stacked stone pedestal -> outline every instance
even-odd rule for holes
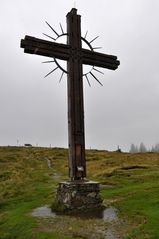
[[[71,210],[87,210],[91,209],[100,208],[102,203],[102,199],[101,198],[99,188],[99,183],[91,181],[69,181],[67,182],[63,182],[59,183],[58,189],[57,192],[57,200],[59,204],[63,205],[66,209]]]

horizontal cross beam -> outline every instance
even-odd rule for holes
[[[21,43],[21,47],[24,48],[24,52],[27,53],[45,56],[64,60],[68,60],[72,57],[73,53],[73,51],[72,46],[64,44],[57,43],[40,39],[33,37],[29,36],[25,36],[25,37],[24,41],[22,38]],[[116,70],[120,64],[120,62],[118,61],[116,56],[104,54],[92,51],[85,49],[80,49],[82,50],[78,51],[77,56],[81,58],[83,64],[90,65],[92,65],[98,67],[106,68],[112,70]]]
[[[25,37],[24,41],[22,38],[21,43],[21,48],[24,48],[24,52],[27,53],[39,55],[44,56],[61,59],[64,60],[68,60],[69,58],[70,53],[70,49],[68,45],[64,44],[55,43],[53,42],[44,40],[29,36],[25,36]]]
[[[106,68],[112,70],[116,70],[120,64],[120,62],[118,61],[116,56],[104,54],[92,51],[86,49],[82,49],[82,54],[83,64],[91,65],[99,67]]]

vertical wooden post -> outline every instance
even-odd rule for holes
[[[81,16],[77,15],[77,11],[74,7],[67,15],[67,33],[68,35],[67,40],[67,44],[70,45],[71,54],[67,63],[68,77],[68,118],[68,123],[69,145],[69,175],[72,180],[78,180],[86,177],[85,149],[84,126],[84,113],[83,90],[83,77],[82,62],[81,51],[82,47],[81,38]]]

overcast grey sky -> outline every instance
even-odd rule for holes
[[[139,144],[142,140],[148,148],[159,141],[159,68],[158,64],[159,46],[159,0],[76,0],[76,7],[79,13],[82,17],[82,30],[83,36],[88,29],[87,40],[91,40],[97,35],[101,36],[97,40],[93,42],[93,46],[101,46],[100,52],[117,55],[121,63],[120,67],[115,71],[102,69],[105,75],[95,74],[105,87],[101,87],[93,78],[89,77],[92,87],[90,88],[84,78],[85,119],[86,147],[102,149],[115,150],[118,145],[124,150],[128,150],[131,143]],[[48,60],[48,58],[23,53],[23,49],[20,48],[20,39],[27,35],[29,35],[48,40],[42,33],[54,35],[45,23],[46,20],[60,33],[60,21],[66,30],[66,14],[74,5],[74,0],[1,0],[0,5],[0,34],[1,38],[0,51],[0,71],[1,75],[0,80],[0,145],[16,145],[18,139],[20,144],[29,143],[34,145],[67,147],[67,94],[66,75],[62,80],[60,85],[59,80],[61,74],[60,69],[46,78],[43,77],[54,68],[54,65],[48,64],[41,64],[42,61]]]

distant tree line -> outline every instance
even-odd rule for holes
[[[131,144],[129,152],[132,153],[138,153],[153,152],[159,152],[159,143],[156,143],[154,147],[153,145],[151,149],[147,149],[143,142],[141,142],[139,146],[132,144]]]

